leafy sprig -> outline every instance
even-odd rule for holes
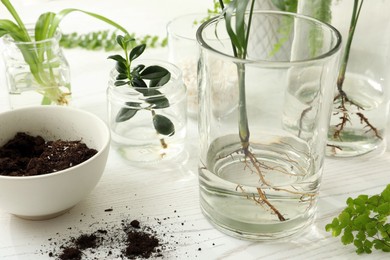
[[[359,195],[356,199],[350,198],[347,199],[347,207],[342,211],[338,217],[334,218],[332,222],[326,225],[326,231],[331,232],[334,237],[341,236],[341,241],[345,246],[352,243],[355,245],[357,254],[367,253],[371,253],[373,248],[386,252],[390,252],[390,224],[387,220],[390,213],[390,183],[383,191],[381,194],[371,196],[365,195]]]
[[[60,45],[65,48],[80,48],[88,50],[102,50],[107,51],[120,50],[120,46],[117,44],[116,39],[118,35],[117,31],[102,30],[100,31],[95,31],[82,34],[75,32],[70,33],[66,34],[62,34]],[[135,33],[133,33],[129,36],[136,39],[136,40],[132,42],[131,47],[135,47],[137,44],[146,44],[146,46],[151,48],[160,47],[165,47],[167,44],[167,38],[162,39],[156,35],[147,35],[140,37],[141,36],[136,37]]]
[[[169,101],[159,90],[159,88],[169,82],[171,75],[167,69],[157,65],[146,66],[142,64],[132,67],[132,62],[139,57],[144,51],[147,45],[143,44],[132,47],[134,43],[135,39],[128,34],[124,36],[118,35],[116,39],[117,43],[123,50],[125,55],[114,55],[107,57],[116,61],[116,69],[118,73],[114,85],[118,87],[121,86],[127,86],[132,87],[146,98],[139,102],[126,102],[125,106],[121,108],[116,117],[116,122],[121,122],[126,121],[132,118],[141,110],[150,110],[152,114],[153,125],[158,134],[167,136],[171,136],[175,133],[175,129],[174,125],[170,119],[162,115],[157,114],[155,109],[162,109],[170,106]],[[166,144],[163,139],[159,139],[162,145],[166,149]],[[146,107],[141,105],[146,101],[150,105]]]

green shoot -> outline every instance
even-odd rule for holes
[[[387,221],[390,214],[390,183],[383,191],[381,194],[369,197],[368,195],[359,195],[356,199],[348,198],[347,201],[347,207],[342,211],[338,217],[334,218],[332,222],[326,225],[326,231],[331,232],[334,237],[341,236],[341,242],[345,245],[351,244],[353,243],[356,248],[356,253],[359,254],[366,253],[370,254],[373,248],[385,252],[390,252],[390,223]]]
[[[152,115],[153,125],[157,133],[166,136],[172,136],[175,132],[175,128],[170,119],[162,115],[157,114],[155,109],[161,109],[169,107],[169,100],[157,89],[169,82],[171,75],[168,70],[158,65],[147,66],[140,64],[132,68],[132,62],[140,56],[144,51],[147,45],[143,44],[133,47],[135,39],[128,35],[123,36],[118,35],[116,39],[118,45],[124,50],[124,56],[118,55],[109,56],[108,58],[116,61],[116,69],[118,73],[115,83],[115,86],[128,86],[132,88],[143,95],[145,99],[139,103],[133,102],[127,102],[125,107],[121,108],[116,117],[116,122],[120,123],[121,122],[126,121],[132,118],[141,110],[150,110]],[[167,145],[163,139],[159,139],[163,148],[167,148]],[[150,104],[146,108],[141,106],[141,102],[146,102]]]
[[[65,9],[57,13],[49,12],[41,14],[35,24],[33,39],[28,32],[24,23],[9,0],[1,0],[1,2],[7,9],[14,19],[15,22],[5,19],[0,19],[0,38],[7,34],[17,43],[23,42],[24,43],[37,42],[53,38],[58,30],[60,22],[69,14],[75,12],[81,12],[115,27],[117,29],[125,33],[127,33],[126,29],[113,21],[101,15],[77,9]],[[18,46],[23,56],[25,61],[28,65],[35,80],[44,90],[38,90],[38,92],[42,91],[43,97],[42,104],[48,104],[52,102],[62,105],[67,104],[67,99],[64,97],[69,93],[62,93],[59,87],[53,89],[56,85],[56,81],[54,77],[53,70],[55,65],[49,64],[48,68],[44,65],[45,59],[52,59],[54,54],[49,50],[32,50],[23,44],[19,44]],[[70,88],[70,86],[65,87]]]

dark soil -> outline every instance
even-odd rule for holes
[[[90,149],[85,144],[80,141],[68,141],[62,140],[50,141],[46,141],[40,136],[31,136],[22,132],[18,132],[12,140],[10,140],[0,148],[0,175],[11,176],[33,176],[51,173],[66,169],[81,163],[87,160],[98,152],[94,149]]]
[[[96,251],[102,250],[99,248],[105,248],[106,257],[111,257],[113,249],[121,248],[121,255],[115,257],[119,259],[134,259],[156,257],[162,257],[162,246],[158,237],[156,236],[154,231],[147,227],[141,228],[139,220],[133,220],[128,225],[126,221],[122,223],[121,233],[116,230],[106,230],[100,229],[91,234],[82,234],[76,238],[71,238],[61,246],[61,252],[56,256],[55,252],[50,252],[49,257],[57,257],[61,260],[79,260],[88,258],[87,254],[92,254]]]

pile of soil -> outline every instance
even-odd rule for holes
[[[153,230],[148,227],[141,227],[138,220],[134,220],[129,223],[125,222],[122,223],[121,233],[114,228],[100,229],[91,234],[84,233],[76,238],[71,238],[62,245],[61,246],[61,253],[51,252],[50,251],[49,256],[62,260],[76,260],[87,259],[92,256],[94,260],[99,258],[93,257],[94,253],[99,252],[101,257],[105,257],[109,258],[114,257],[117,259],[128,259],[151,258],[162,257],[162,245],[159,239]],[[122,249],[120,255],[113,256],[113,250],[118,248],[118,247]],[[101,253],[105,252],[104,256]]]
[[[33,176],[51,173],[66,169],[81,163],[87,160],[96,154],[97,150],[89,148],[79,140],[77,141],[66,141],[61,139],[53,141],[46,141],[40,136],[32,136],[22,132],[18,132],[12,140],[10,140],[0,148],[0,175],[11,176]]]

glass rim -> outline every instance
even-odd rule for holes
[[[293,64],[300,64],[314,62],[325,59],[330,57],[341,49],[342,43],[342,37],[340,32],[333,26],[328,23],[324,22],[312,17],[305,15],[289,12],[282,11],[262,10],[256,10],[252,13],[269,15],[273,14],[282,15],[303,19],[308,21],[312,21],[328,28],[330,32],[333,32],[336,40],[334,45],[331,49],[324,53],[320,55],[314,57],[310,59],[306,59],[290,61],[278,61],[255,59],[241,59],[217,50],[209,45],[202,37],[202,33],[204,29],[213,24],[218,23],[219,20],[224,19],[222,15],[219,15],[208,20],[201,24],[196,33],[196,38],[199,45],[201,49],[205,49],[218,55],[229,59],[233,62],[237,63],[256,64],[263,64],[272,67],[281,67],[290,66]]]
[[[191,17],[195,17],[199,16],[204,15],[204,18],[207,18],[208,14],[206,13],[199,12],[197,13],[189,13],[182,15],[176,17],[171,20],[167,23],[166,28],[168,35],[170,35],[176,38],[188,40],[197,42],[196,36],[196,32],[194,36],[194,37],[183,36],[182,34],[176,32],[172,27],[176,22],[184,18]],[[198,28],[196,30],[199,28],[202,23],[202,21],[198,21],[199,24],[197,26]]]

